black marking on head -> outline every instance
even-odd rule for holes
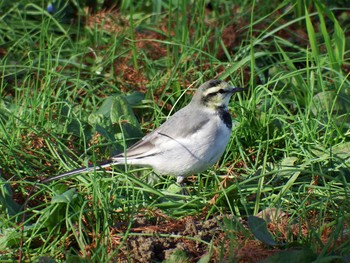
[[[208,88],[214,87],[219,85],[219,84],[223,82],[222,80],[210,80],[208,86]]]
[[[221,89],[217,91],[218,93],[223,94],[227,92],[225,89]]]
[[[218,110],[218,114],[221,120],[223,121],[227,128],[232,129],[232,121],[231,116],[227,109],[224,107],[219,107]]]

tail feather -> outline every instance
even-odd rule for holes
[[[40,181],[40,183],[47,183],[56,180],[64,178],[73,176],[78,174],[87,173],[95,170],[99,170],[103,168],[109,167],[109,166],[113,165],[113,161],[109,160],[108,160],[96,166],[92,165],[90,165],[87,167],[80,168],[69,171],[58,175],[53,177],[47,178],[43,180]]]

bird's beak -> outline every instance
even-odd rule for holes
[[[248,88],[234,87],[231,86],[231,92],[233,93],[240,92],[248,90]]]

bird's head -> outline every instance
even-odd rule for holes
[[[239,92],[245,90],[245,88],[237,88],[230,85],[227,82],[219,80],[209,80],[201,85],[196,92],[192,100],[192,103],[196,103],[198,105],[203,105],[206,107],[215,109],[221,107],[227,107],[229,101],[231,97],[234,93]]]

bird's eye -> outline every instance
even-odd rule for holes
[[[220,89],[219,91],[218,89],[218,93],[222,94],[226,92],[225,91],[224,89]]]

